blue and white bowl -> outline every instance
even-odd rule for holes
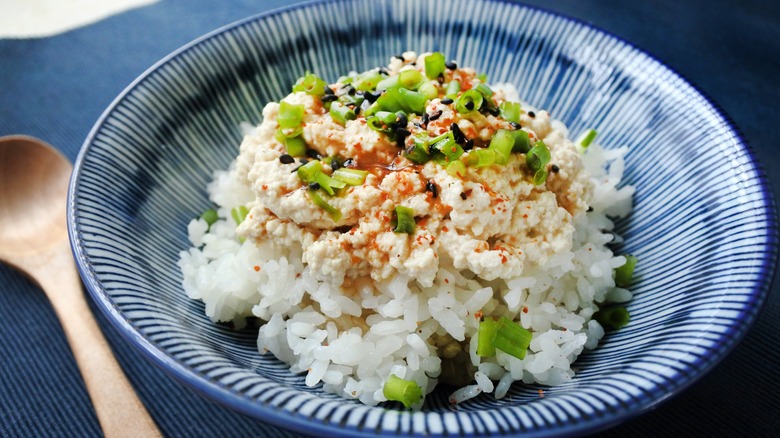
[[[132,83],[101,116],[82,148],[72,181],[68,209],[71,238],[82,276],[93,298],[127,339],[175,378],[214,401],[264,421],[311,434],[346,435],[565,435],[597,431],[644,412],[690,385],[720,361],[746,333],[769,291],[777,255],[777,223],[766,180],[745,143],[726,116],[707,98],[663,64],[624,41],[581,22],[517,4],[484,0],[382,0],[319,2],[252,17],[206,35],[165,58]],[[420,413],[365,406],[304,385],[304,376],[292,374],[282,362],[256,352],[255,332],[235,332],[209,322],[200,304],[185,297],[177,264],[178,252],[188,247],[186,223],[209,205],[205,189],[213,170],[225,168],[238,152],[241,122],[258,123],[262,106],[287,94],[293,81],[308,69],[332,81],[342,72],[384,65],[394,53],[435,50],[489,75],[492,82],[512,82],[526,101],[549,110],[575,132],[594,127],[605,147],[629,146],[625,182],[637,186],[634,214],[616,225],[626,242],[617,250],[637,254],[641,262],[635,277],[630,326],[607,335],[600,347],[579,357],[573,382],[538,392],[539,387],[516,384],[502,401],[487,394],[452,408],[444,391],[434,393]]]

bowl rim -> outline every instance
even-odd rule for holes
[[[363,0],[314,0],[295,3],[248,16],[219,27],[192,40],[160,59],[133,80],[103,111],[89,132],[76,158],[68,189],[67,220],[70,244],[81,277],[85,284],[90,296],[121,336],[141,352],[143,356],[169,376],[210,400],[260,421],[299,432],[314,434],[335,432],[342,436],[366,437],[366,430],[313,421],[261,403],[254,402],[199,375],[167,354],[133,327],[102,288],[93,274],[76,226],[76,194],[85,161],[97,134],[118,105],[142,83],[164,65],[206,41],[247,24],[302,9],[333,3],[357,3]],[[597,432],[609,428],[645,413],[677,395],[706,375],[739,344],[761,313],[776,279],[779,249],[777,207],[764,169],[740,130],[725,110],[693,82],[650,52],[616,34],[585,21],[562,13],[512,0],[478,0],[485,3],[510,5],[522,9],[529,9],[597,32],[626,45],[631,51],[643,54],[691,87],[711,108],[716,116],[721,117],[746,156],[756,175],[755,182],[764,203],[767,231],[763,244],[771,257],[766,258],[760,266],[751,298],[740,311],[749,318],[738,326],[731,326],[720,338],[731,338],[731,343],[714,351],[718,356],[703,363],[696,374],[686,376],[686,380],[660,397],[642,396],[642,401],[632,408],[575,423],[564,424],[558,429],[544,429],[527,432],[515,431],[498,435],[507,436],[521,433],[525,436],[544,436],[553,431],[558,437]],[[422,411],[410,415],[422,415],[443,414]]]

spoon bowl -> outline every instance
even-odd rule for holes
[[[69,179],[72,172],[71,163],[52,146],[36,138],[25,136],[0,137],[0,260],[13,266],[39,284],[49,299],[60,321],[80,369],[101,426],[106,436],[161,436],[157,428],[116,361],[86,302],[69,244],[65,209]]]

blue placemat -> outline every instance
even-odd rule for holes
[[[95,24],[49,38],[30,40],[0,40],[0,135],[21,133],[40,137],[61,149],[72,160],[95,120],[123,88],[160,58],[200,35],[241,18],[285,5],[285,1],[254,1],[162,0],[155,4],[110,17]],[[627,2],[616,0],[565,0],[551,3],[537,0],[526,2],[590,22],[621,37],[650,52],[692,81],[724,108],[740,128],[769,175],[775,197],[780,193],[780,176],[773,173],[780,163],[773,131],[780,120],[780,85],[780,9],[774,1],[678,0]],[[101,432],[80,375],[54,313],[42,292],[23,276],[4,266],[0,270],[0,436],[99,436]],[[774,324],[780,319],[780,293],[771,295],[763,313],[740,346],[710,374],[682,394],[646,414],[605,432],[603,436],[773,436],[780,428],[780,367],[780,338]],[[120,362],[160,428],[167,436],[297,436],[213,404],[172,380],[144,358],[119,336],[99,312],[94,312]]]

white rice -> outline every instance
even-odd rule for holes
[[[278,248],[266,243],[238,242],[230,209],[252,200],[251,190],[239,181],[232,169],[216,172],[207,192],[218,207],[219,220],[209,228],[202,219],[193,220],[187,228],[192,247],[180,255],[184,289],[190,298],[204,301],[206,314],[214,321],[232,321],[240,328],[251,315],[267,322],[259,329],[257,345],[260,352],[271,354],[290,365],[292,372],[306,373],[305,384],[311,386],[322,384],[325,390],[372,405],[385,401],[382,386],[390,374],[415,382],[428,394],[442,378],[452,379],[452,366],[442,366],[455,361],[454,369],[469,369],[462,386],[449,397],[456,404],[483,393],[493,393],[496,398],[503,398],[514,381],[554,385],[569,381],[574,374],[571,364],[583,350],[595,348],[605,331],[591,316],[605,300],[630,301],[631,291],[615,288],[612,271],[626,261],[623,256],[615,256],[605,245],[616,237],[608,232],[614,227],[608,216],[623,216],[630,212],[633,187],[617,188],[623,173],[625,149],[607,150],[592,144],[583,158],[591,177],[596,181],[592,212],[574,217],[576,229],[572,251],[553,256],[545,266],[528,266],[522,277],[486,282],[442,264],[432,288],[400,275],[374,287],[365,282],[354,295],[346,296],[340,288],[315,280],[301,261],[301,248]],[[498,351],[495,357],[485,358],[476,355],[476,335],[479,324],[479,314],[510,317],[534,333],[530,348],[523,360]]]

